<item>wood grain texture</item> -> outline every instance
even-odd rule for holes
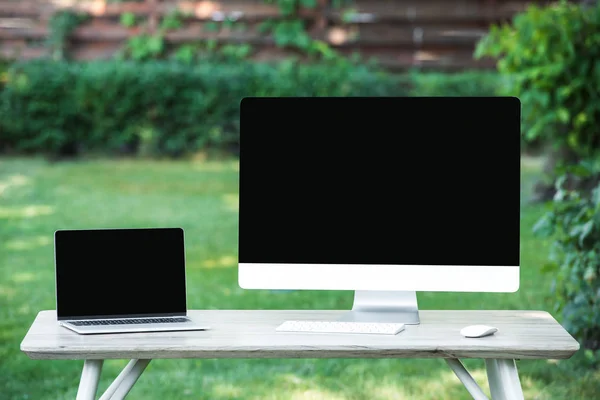
[[[90,17],[69,35],[69,56],[75,60],[104,60],[113,58],[127,43],[129,39],[156,29],[165,16],[178,9],[180,13],[181,28],[167,31],[165,35],[165,57],[170,57],[181,45],[213,40],[219,45],[244,44],[251,46],[248,60],[273,63],[298,55],[297,49],[276,46],[276,35],[260,30],[265,21],[282,18],[281,11],[276,4],[267,4],[262,0],[222,0],[212,1],[180,0],[112,1],[100,0],[0,0],[0,57],[27,60],[48,56],[48,51],[41,46],[50,33],[50,19],[57,11],[68,10],[86,14]],[[323,41],[344,54],[360,54],[365,61],[373,57],[385,70],[401,72],[410,69],[457,71],[464,69],[495,69],[496,63],[494,58],[474,59],[473,52],[478,41],[491,25],[506,22],[532,2],[531,0],[500,0],[496,1],[466,0],[451,2],[443,0],[358,0],[340,7],[332,7],[332,0],[318,0],[316,8],[300,8],[297,16],[302,19],[313,39]],[[133,13],[138,19],[138,26],[127,28],[121,24],[119,18],[124,13]],[[300,57],[300,62],[307,62],[311,57]],[[236,21],[232,24],[221,24],[223,20]]]
[[[41,311],[21,344],[21,350],[33,359],[122,359],[131,358],[146,359],[169,358],[484,358],[507,359],[568,359],[579,349],[579,345],[549,313],[540,311],[420,311],[421,325],[407,325],[405,330],[394,336],[382,335],[295,333],[276,332],[275,328],[286,320],[337,320],[345,311],[277,310],[195,310],[189,312],[190,318],[212,327],[207,331],[138,333],[90,335],[80,335],[58,325],[55,311]],[[458,333],[462,327],[474,324],[495,325],[499,330],[495,335],[476,339],[465,338]]]

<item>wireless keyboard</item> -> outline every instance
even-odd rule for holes
[[[346,333],[369,334],[381,334],[394,335],[403,330],[406,326],[401,323],[378,323],[366,322],[312,321],[303,321],[293,320],[282,323],[276,330],[282,332],[301,332],[324,333]]]

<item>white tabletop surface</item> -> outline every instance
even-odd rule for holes
[[[336,320],[346,311],[280,310],[191,310],[188,314],[192,319],[210,326],[210,330],[202,331],[80,335],[57,324],[56,311],[48,310],[39,313],[21,344],[21,350],[33,359],[115,359],[198,358],[493,358],[516,359],[568,359],[579,349],[579,345],[549,313],[541,311],[420,311],[421,325],[407,325],[405,330],[395,335],[333,334],[276,332],[275,328],[286,320]],[[493,335],[481,338],[465,338],[460,333],[461,328],[475,324],[496,326],[500,330]]]

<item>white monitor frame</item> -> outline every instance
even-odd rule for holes
[[[466,266],[422,265],[375,265],[353,264],[311,264],[239,263],[238,278],[240,287],[246,289],[313,290],[397,291],[438,291],[461,292],[516,292],[519,288],[520,266]]]

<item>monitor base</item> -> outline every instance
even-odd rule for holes
[[[370,322],[401,323],[415,325],[420,323],[416,293],[413,291],[355,291],[354,301],[353,306],[351,311],[343,315],[340,321],[347,322]]]

